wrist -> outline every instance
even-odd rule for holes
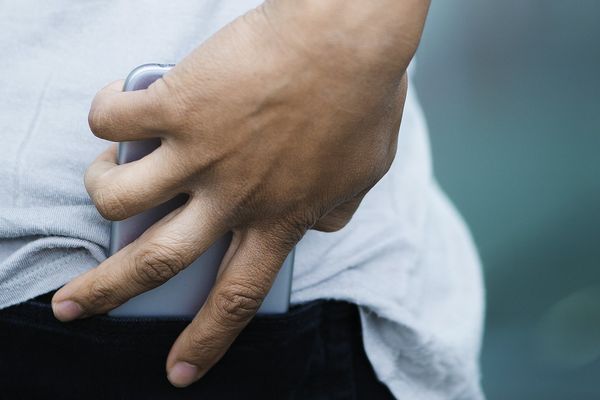
[[[430,0],[392,0],[372,2],[361,0],[268,0],[262,6],[266,16],[278,35],[289,45],[319,61],[338,69],[343,61],[345,67],[360,66],[376,67],[377,74],[388,73],[399,77],[403,75],[418,46]]]

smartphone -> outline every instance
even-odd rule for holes
[[[119,317],[182,317],[191,318],[197,313],[205,301],[215,281],[218,269],[231,240],[231,234],[227,234],[216,242],[189,266],[161,286],[139,295],[111,311],[109,315]],[[161,205],[121,221],[111,222],[109,255],[112,255],[135,240],[149,227],[175,209],[183,205],[187,199],[183,194]],[[294,256],[293,250],[285,260],[271,289],[257,313],[262,314],[274,314],[286,312],[289,307]],[[123,91],[144,90],[174,66],[170,64],[145,64],[134,69],[125,80]],[[123,142],[118,145],[118,163],[121,164],[137,160],[147,155],[160,146],[160,138],[147,140]]]

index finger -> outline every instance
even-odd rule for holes
[[[213,243],[225,234],[226,229],[218,219],[210,219],[212,214],[201,202],[191,200],[180,208],[175,210],[152,226],[137,239],[107,259],[97,267],[74,279],[55,293],[52,300],[52,306],[56,318],[62,321],[68,321],[106,312],[120,305],[135,296],[162,284],[188,266]]]

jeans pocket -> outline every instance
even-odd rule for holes
[[[166,381],[164,365],[170,348],[177,337],[189,323],[188,319],[168,318],[129,318],[98,316],[62,324],[54,318],[49,303],[35,300],[0,311],[0,376],[0,383],[24,387],[20,376],[36,376],[35,382],[28,382],[28,390],[48,393],[49,388],[70,388],[72,396],[66,398],[89,398],[91,392],[102,398],[197,398],[222,399],[253,398],[270,399],[304,398],[317,399],[316,393],[329,393],[332,389],[331,382],[348,382],[347,360],[333,357],[338,347],[346,348],[347,337],[350,331],[348,321],[356,307],[343,303],[319,301],[294,306],[285,314],[256,316],[243,331],[218,363],[196,384],[183,391],[177,391]],[[65,393],[57,393],[58,398],[65,398]]]

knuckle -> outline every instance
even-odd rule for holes
[[[152,100],[151,101],[155,116],[160,116],[161,126],[165,129],[171,131],[176,131],[180,130],[187,114],[185,104],[181,98],[180,91],[173,88],[173,84],[167,75],[160,79],[156,80],[148,89],[148,93]]]
[[[97,177],[95,173],[93,171],[91,167],[89,167],[86,171],[84,175],[84,185],[88,193],[92,199],[95,194],[96,189],[97,185]]]
[[[144,284],[150,284],[154,286],[158,286],[177,274],[186,267],[185,259],[176,251],[163,244],[164,245],[151,244],[144,249],[140,255],[136,264],[137,273],[136,275],[140,277]]]
[[[109,133],[108,124],[109,120],[108,116],[106,112],[100,103],[99,99],[95,99],[92,105],[88,114],[88,124],[93,134],[98,137],[103,138],[109,138]]]
[[[122,220],[128,217],[129,213],[124,203],[120,194],[114,187],[107,186],[103,188],[94,190],[91,196],[93,202],[101,215],[108,220],[117,221]]]
[[[195,360],[195,364],[202,370],[206,370],[210,368],[210,363],[206,356],[208,354],[212,354],[219,353],[222,349],[221,341],[216,338],[223,338],[222,332],[215,330],[207,330],[207,326],[202,329],[191,329],[187,335],[187,344],[185,352],[189,357]]]
[[[227,324],[237,324],[246,322],[256,313],[261,303],[259,290],[246,283],[233,283],[228,285],[215,293],[214,304],[216,313],[219,318]]]
[[[109,282],[104,279],[97,279],[92,282],[89,288],[88,293],[88,304],[94,309],[99,309],[105,306],[109,306],[114,305],[119,303],[113,285]]]
[[[267,233],[267,237],[271,239],[271,246],[270,250],[275,254],[279,254],[284,251],[289,251],[304,235],[308,229],[315,224],[318,219],[318,215],[319,214],[310,209],[282,219],[275,225],[271,227]]]

